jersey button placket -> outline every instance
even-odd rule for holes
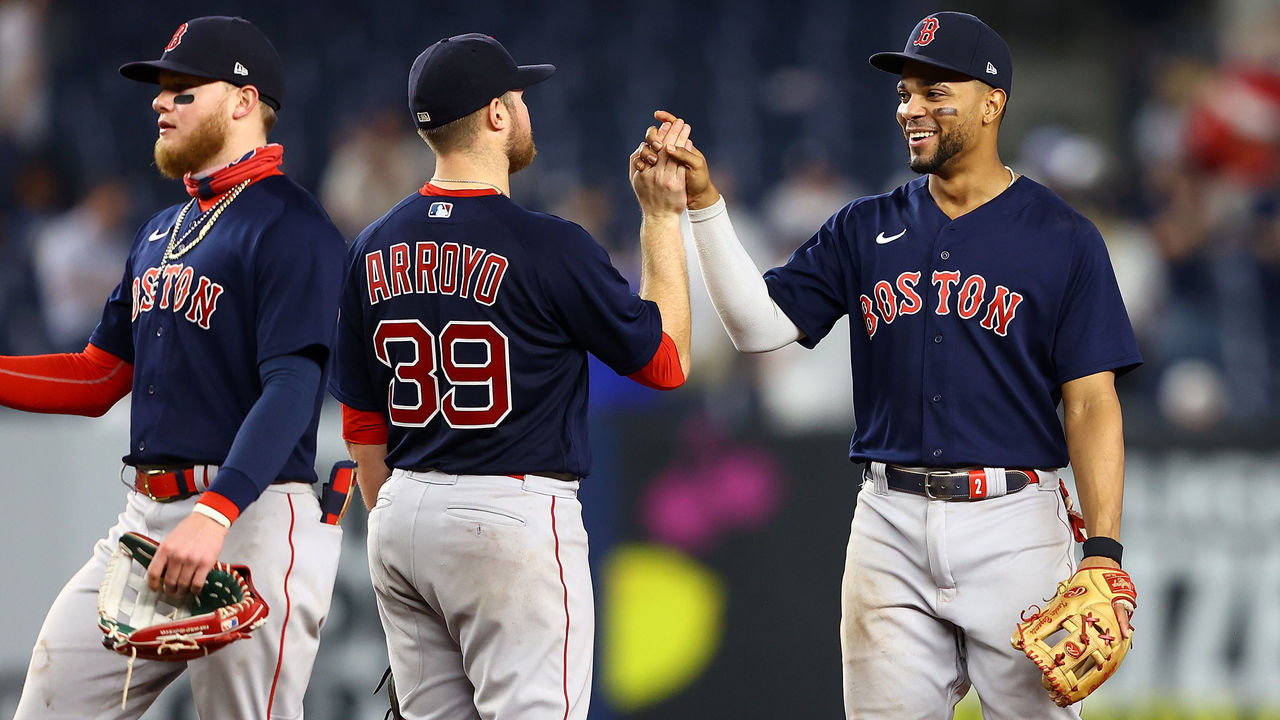
[[[928,352],[928,344],[939,345],[943,342],[942,326],[949,322],[954,309],[939,314],[940,293],[936,282],[932,282],[925,308],[925,331],[922,338],[923,364],[921,376],[920,396],[923,403],[923,425],[921,429],[921,450],[924,458],[932,458],[935,462],[943,457],[944,452],[941,447],[949,436],[949,418],[945,417],[942,401],[948,375],[947,360],[940,347]],[[935,237],[928,264],[926,279],[932,281],[933,272],[953,270],[950,266],[942,262],[950,259],[951,251],[938,247],[953,243],[956,237],[956,228],[952,225],[947,227]],[[927,338],[933,339],[929,344]]]

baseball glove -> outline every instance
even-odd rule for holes
[[[1056,596],[1040,611],[1024,615],[1011,638],[1013,646],[1024,651],[1043,673],[1042,681],[1056,705],[1065,706],[1082,700],[1109,678],[1118,668],[1131,645],[1131,638],[1122,637],[1114,605],[1123,607],[1131,614],[1136,607],[1136,590],[1128,574],[1119,569],[1090,568],[1080,570],[1069,579],[1059,584]]]
[[[184,661],[205,656],[238,639],[250,637],[250,631],[265,623],[269,609],[253,588],[248,567],[219,563],[211,570],[201,591],[193,595],[174,596],[148,589],[146,571],[158,547],[155,541],[136,533],[125,533],[109,561],[99,592],[99,628],[105,633],[104,646],[126,656],[168,661]]]

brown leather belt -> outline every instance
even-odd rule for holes
[[[890,489],[924,496],[932,499],[948,501],[974,501],[986,499],[988,495],[986,473],[981,469],[943,469],[919,471],[886,464],[885,470],[887,485]],[[1039,480],[1033,470],[1007,469],[1005,473],[1006,489],[1004,494],[1012,494],[1032,484],[1038,484]]]
[[[204,492],[212,482],[218,470],[217,465],[195,465],[175,468],[136,468],[132,487],[156,502],[171,502],[187,498]]]

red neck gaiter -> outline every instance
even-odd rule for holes
[[[199,178],[187,173],[183,179],[188,195],[199,199],[202,210],[207,209],[205,205],[212,205],[216,198],[246,179],[250,180],[250,184],[262,179],[283,173],[279,168],[283,159],[283,146],[277,143],[273,143],[255,149],[239,159],[212,171]]]

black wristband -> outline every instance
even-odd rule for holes
[[[1120,565],[1124,546],[1113,538],[1102,536],[1086,538],[1082,546],[1084,557],[1097,556],[1111,559]]]

